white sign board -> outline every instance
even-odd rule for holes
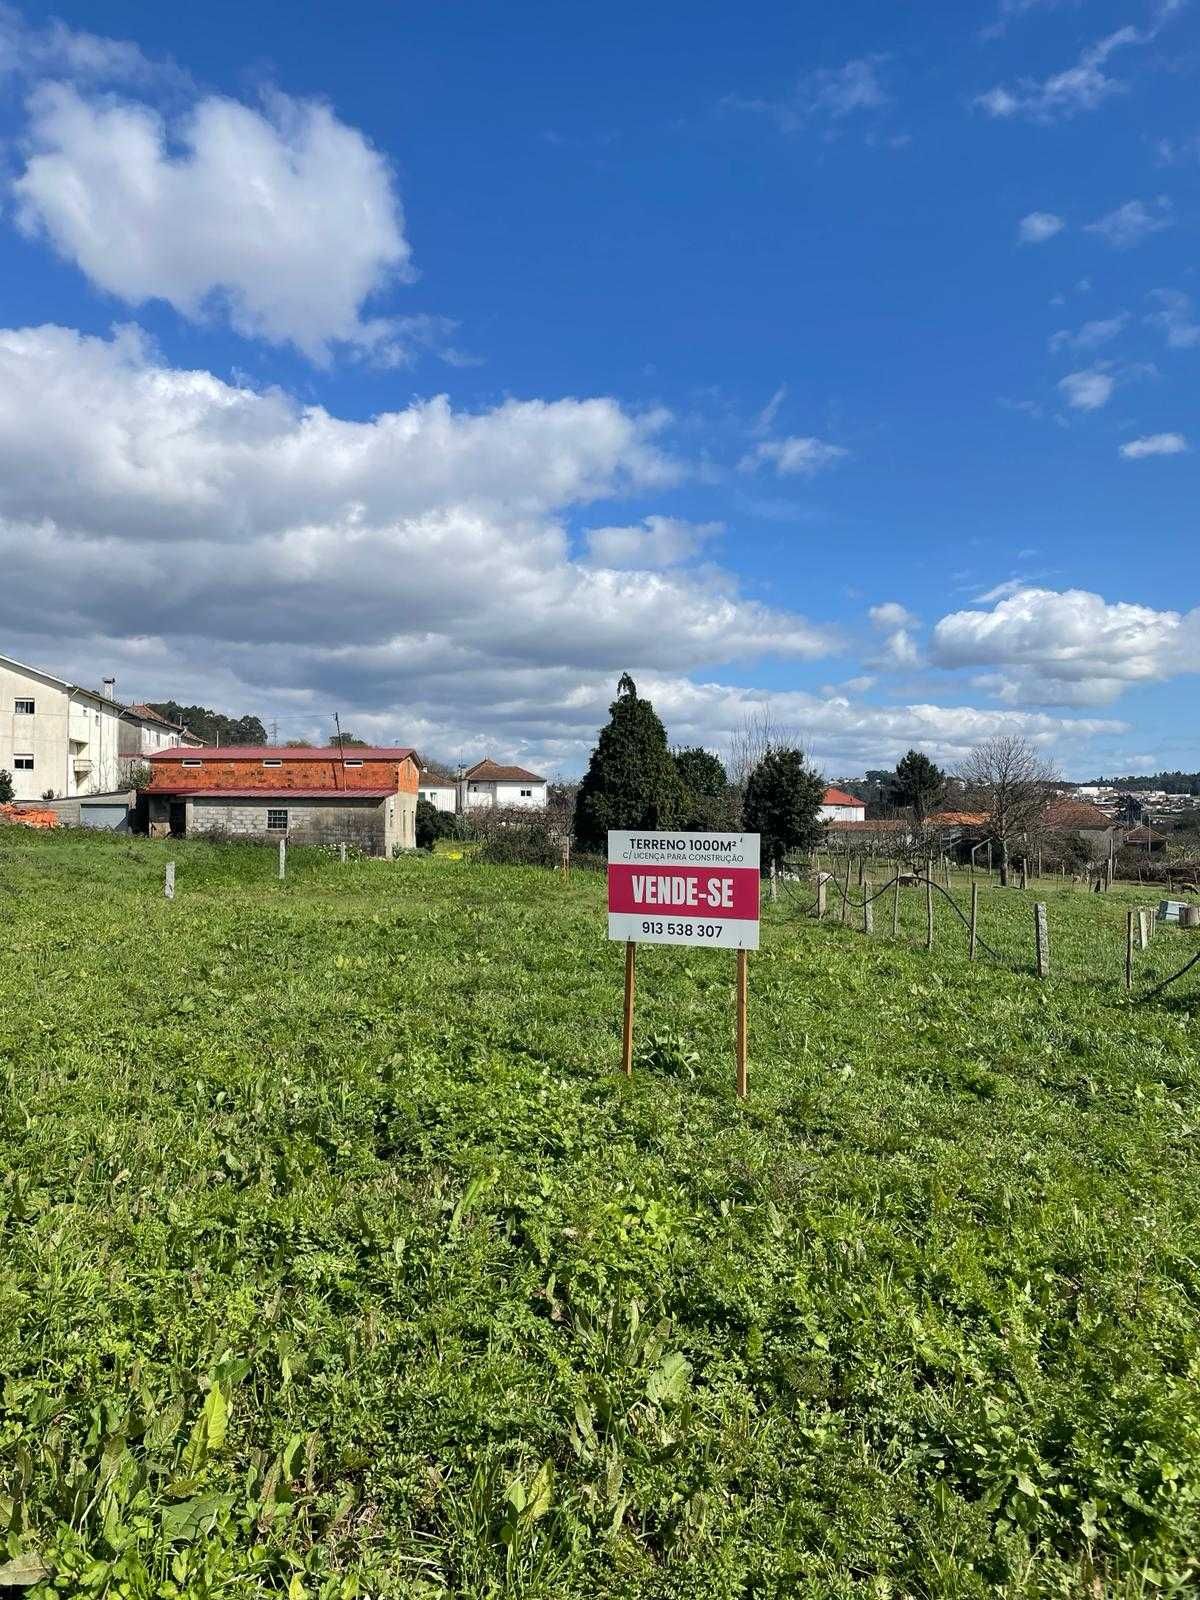
[[[613,940],[747,950],[759,948],[760,835],[647,829],[608,832],[608,937]]]

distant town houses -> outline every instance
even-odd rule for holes
[[[547,805],[548,779],[519,766],[500,764],[488,758],[469,766],[462,766],[453,775],[447,768],[428,762],[421,771],[418,796],[445,813],[462,815],[472,810],[486,809],[544,809]]]
[[[117,700],[115,680],[107,679],[97,688],[74,683],[0,653],[0,769],[12,774],[15,799],[24,802],[50,797],[68,800],[116,793],[128,785],[131,772],[143,758],[161,749],[200,743],[185,727],[173,725],[144,705],[126,705]]]

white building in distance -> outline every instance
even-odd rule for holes
[[[821,821],[852,822],[862,822],[865,818],[865,802],[848,793],[831,787],[825,790],[822,803],[818,815]]]
[[[466,770],[463,780],[465,805],[467,809],[482,807],[544,809],[547,804],[547,780],[519,766],[503,766],[486,758]]]
[[[201,743],[185,730],[175,728],[144,708],[129,708],[116,700],[109,679],[103,691],[88,689],[0,654],[0,768],[11,774],[17,801],[37,800],[50,793],[57,798],[112,793],[125,786],[129,767],[152,748],[165,748],[168,744]]]

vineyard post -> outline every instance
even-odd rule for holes
[[[987,841],[987,868],[990,879],[993,871],[993,861],[992,842],[990,838]]]
[[[173,900],[175,896],[175,862],[168,862],[165,869],[164,896],[167,900]]]
[[[1134,959],[1134,937],[1135,911],[1131,908],[1127,913],[1127,917],[1125,965],[1125,985],[1127,994],[1131,991]]]
[[[284,881],[286,876],[286,838],[280,838],[278,848],[278,877],[280,881]]]
[[[873,931],[873,906],[872,897],[873,884],[869,875],[863,880],[863,933],[870,935]]]
[[[899,871],[897,871],[894,889],[892,924],[892,937],[897,939],[899,932],[900,885],[900,878]]]
[[[816,912],[817,920],[823,920],[826,914],[827,906],[827,882],[824,876],[819,875],[817,885],[817,899]]]
[[[1021,871],[1021,887],[1023,891],[1028,889],[1028,861],[1027,857],[1023,857]]]
[[[949,856],[944,856],[944,875],[945,887],[948,892],[951,888],[951,869]]]
[[[926,906],[927,920],[926,947],[927,951],[932,951],[934,944],[934,918],[933,887],[932,876],[926,875]]]
[[[860,889],[863,885],[865,876],[865,855],[858,857],[858,882]]]
[[[972,883],[971,890],[970,933],[969,958],[972,962],[976,959],[977,947],[978,909],[978,883]]]
[[[777,896],[776,861],[772,859],[769,870],[769,892],[771,901],[775,903]]]
[[[847,853],[844,889],[842,898],[841,917],[841,922],[844,926],[848,919],[849,897],[852,863],[852,857]]]
[[[1148,912],[1143,908],[1138,909],[1138,925],[1139,945],[1140,951],[1145,951],[1148,947],[1149,941],[1148,920]]]
[[[1034,906],[1037,971],[1039,979],[1044,979],[1049,975],[1050,965],[1050,952],[1046,904],[1039,903]]]
[[[345,865],[347,861],[347,846],[344,841],[339,845],[340,860],[341,864]]]

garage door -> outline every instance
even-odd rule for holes
[[[127,826],[128,812],[126,805],[107,805],[82,803],[81,808],[81,824],[85,827],[113,829],[119,829]]]

